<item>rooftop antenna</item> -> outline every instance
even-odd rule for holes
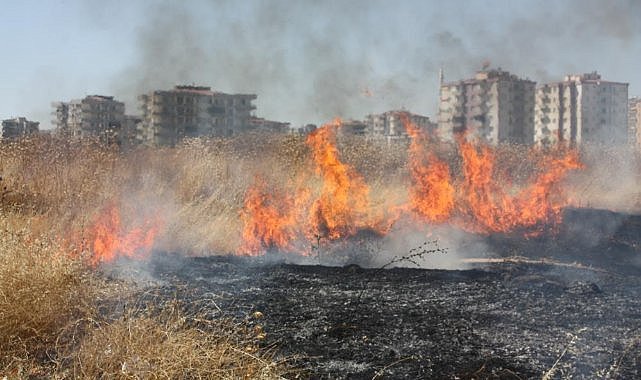
[[[444,71],[442,67],[439,70],[439,85],[442,86],[444,82]]]

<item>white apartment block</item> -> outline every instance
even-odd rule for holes
[[[479,71],[473,79],[441,84],[440,91],[438,122],[438,133],[443,140],[453,140],[457,134],[463,133],[470,138],[474,138],[490,144],[507,143],[532,144],[534,137],[534,103],[536,83],[527,79],[521,79],[501,69]]]
[[[583,143],[617,145],[624,144],[629,141],[628,119],[628,84],[601,80],[600,74],[594,73],[566,76],[562,82],[541,85],[536,91],[535,122],[534,143],[546,146],[554,145],[560,141],[566,142],[572,145],[579,145]]]

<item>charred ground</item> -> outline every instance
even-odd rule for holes
[[[641,271],[637,259],[641,228],[640,217],[593,210],[567,210],[562,230],[553,235],[525,240],[502,236],[489,237],[488,241],[503,252],[537,260],[542,257],[578,263],[578,266],[562,266],[551,263],[509,262],[488,264],[467,270],[435,270],[396,268],[383,270],[356,266],[330,267],[315,265],[294,265],[278,260],[229,257],[185,258],[172,255],[156,255],[151,262],[151,274],[162,283],[153,293],[160,298],[180,297],[195,312],[204,312],[212,317],[228,316],[261,325],[266,332],[265,346],[275,345],[282,356],[291,356],[294,363],[304,369],[304,378],[540,378],[544,376],[590,378],[638,378],[641,374],[641,355],[637,352],[641,342]],[[249,317],[256,311],[263,313],[265,318],[256,320]]]

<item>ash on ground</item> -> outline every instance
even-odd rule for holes
[[[486,378],[522,379],[529,378],[641,378],[641,274],[636,256],[641,238],[641,225],[635,217],[623,217],[617,225],[589,244],[575,244],[571,237],[574,227],[552,239],[539,238],[518,243],[514,238],[505,237],[489,239],[497,251],[504,246],[511,253],[520,246],[520,254],[531,259],[504,261],[489,261],[467,270],[436,270],[397,268],[383,270],[356,266],[332,267],[316,265],[294,265],[276,261],[229,257],[185,258],[174,255],[155,255],[150,264],[150,273],[159,280],[158,294],[182,298],[193,311],[204,312],[212,318],[229,317],[246,320],[258,310],[264,315],[262,319],[249,322],[261,325],[266,334],[263,345],[277,347],[279,357],[289,357],[293,364],[303,369],[303,377],[328,379],[425,378],[477,379]],[[566,265],[536,259],[553,256],[555,249]],[[587,219],[582,216],[576,218],[584,224]]]

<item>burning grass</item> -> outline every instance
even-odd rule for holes
[[[236,325],[208,322],[208,328],[186,323],[187,317],[173,310],[171,315],[162,310],[154,314],[142,311],[112,320],[114,310],[104,305],[119,304],[134,290],[103,277],[94,267],[120,256],[143,257],[149,254],[152,246],[162,244],[169,250],[173,248],[186,252],[202,252],[216,248],[227,253],[237,248],[227,236],[237,221],[246,179],[233,173],[249,165],[244,158],[234,158],[229,141],[187,142],[178,149],[140,149],[123,155],[115,149],[89,141],[70,142],[53,138],[37,138],[3,145],[0,151],[0,231],[0,377],[115,378],[149,377],[162,378],[191,377],[202,378],[277,378],[285,367],[258,346],[258,340]],[[165,215],[173,215],[172,219],[165,223]],[[162,229],[162,240],[155,236]]]
[[[3,233],[0,242],[0,369],[15,371],[31,362],[48,364],[83,377],[145,374],[150,366],[163,367],[168,377],[182,377],[186,368],[194,368],[190,375],[208,377],[214,372],[197,372],[205,366],[222,376],[236,377],[244,367],[248,376],[272,376],[280,371],[268,355],[265,359],[245,350],[238,337],[217,332],[211,336],[175,315],[161,319],[141,312],[118,320],[100,320],[95,305],[105,283],[93,269],[119,257],[146,258],[154,249],[191,255],[226,254],[262,254],[273,249],[309,255],[320,243],[329,244],[364,234],[385,235],[400,218],[427,226],[446,225],[480,233],[509,232],[523,228],[531,230],[557,221],[561,208],[568,204],[566,176],[580,165],[575,152],[538,150],[517,146],[486,147],[464,140],[450,144],[437,141],[407,125],[412,140],[388,145],[340,136],[340,121],[335,121],[307,136],[247,135],[226,139],[187,140],[175,148],[137,148],[127,153],[92,141],[72,142],[48,136],[4,144],[0,150],[0,209]],[[70,340],[67,327],[81,325],[89,320],[97,321],[94,334],[82,330]],[[71,349],[65,360],[57,360],[61,345]]]
[[[449,225],[477,233],[509,232],[521,229],[539,230],[544,225],[556,222],[561,207],[569,203],[562,183],[569,172],[581,166],[571,151],[545,151],[516,146],[486,147],[463,139],[453,144],[440,143],[406,121],[410,141],[385,144],[344,136],[340,133],[340,120],[335,120],[307,136],[250,134],[227,139],[188,139],[175,148],[140,148],[124,153],[91,141],[71,142],[54,138],[38,138],[5,145],[0,153],[0,167],[5,188],[1,202],[4,207],[18,207],[24,212],[54,220],[48,232],[70,239],[79,251],[87,251],[94,265],[120,256],[145,257],[152,248],[194,255],[221,254],[260,254],[275,249],[307,254],[318,240],[328,243],[353,236],[366,229],[384,236],[398,219],[408,219],[428,225]]]
[[[79,257],[67,255],[53,240],[43,236],[33,236],[30,230],[31,223],[25,216],[2,212],[0,220],[2,232],[0,236],[0,375],[12,378],[49,377],[60,378],[207,378],[228,379],[247,378],[276,379],[289,370],[285,363],[276,361],[271,351],[259,348],[262,331],[225,321],[212,321],[183,313],[176,305],[147,307],[128,312],[123,316],[112,320],[113,313],[119,313],[110,304],[122,304],[136,289],[119,282],[108,281],[88,266],[88,262]]]

